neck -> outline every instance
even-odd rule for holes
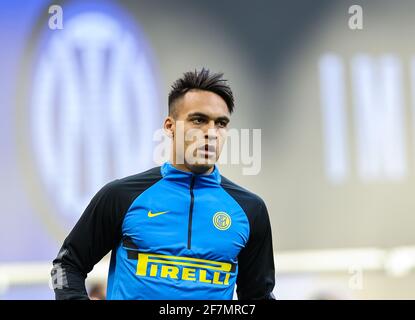
[[[213,172],[214,168],[215,167],[211,167],[206,170],[203,170],[203,169],[200,171],[189,168],[186,164],[178,164],[173,161],[172,160],[172,165],[177,169],[182,170],[180,171],[191,172],[197,174],[209,174]]]

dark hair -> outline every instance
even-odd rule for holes
[[[209,91],[217,94],[226,102],[229,112],[232,113],[234,108],[234,99],[232,91],[226,80],[222,78],[224,73],[212,73],[207,69],[203,68],[199,71],[189,72],[184,73],[182,78],[180,78],[173,83],[168,97],[169,115],[173,115],[174,111],[174,102],[183,96],[189,91],[193,89]]]

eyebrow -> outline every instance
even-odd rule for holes
[[[209,116],[203,113],[199,112],[194,112],[196,113],[192,113],[188,114],[187,118],[195,117],[210,118]],[[216,120],[214,121],[223,120],[227,122],[231,122],[230,121],[229,117],[225,116],[220,116],[213,120]]]

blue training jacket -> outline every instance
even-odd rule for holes
[[[272,292],[275,280],[271,227],[266,206],[261,198],[221,176],[216,165],[211,174],[196,174],[179,170],[167,161],[161,166],[136,175],[113,181],[105,186],[96,194],[67,238],[53,263],[52,276],[56,299],[88,299],[84,280],[96,263],[112,249],[107,288],[107,299],[232,299],[236,283],[238,299],[274,299]]]

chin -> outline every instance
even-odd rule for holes
[[[203,173],[209,170],[214,167],[214,163],[195,163],[197,164],[192,164],[188,165],[188,168],[193,172],[199,174],[199,173]]]

